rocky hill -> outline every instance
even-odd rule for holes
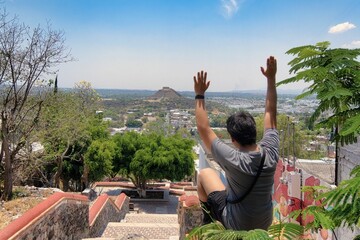
[[[171,99],[176,99],[183,98],[180,94],[173,89],[169,87],[163,87],[163,88],[157,91],[156,93],[149,97],[149,99],[154,100]]]

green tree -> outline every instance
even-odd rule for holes
[[[128,115],[126,121],[125,126],[132,128],[141,128],[143,124],[141,121],[142,120],[137,119],[136,114],[137,113],[133,113]]]
[[[144,125],[143,124],[140,120],[133,119],[135,120],[129,120],[126,122],[126,126],[132,128],[140,128]]]
[[[39,129],[39,137],[45,148],[44,162],[45,170],[50,171],[50,175],[53,179],[53,186],[62,188],[65,192],[70,188],[73,190],[81,190],[89,185],[89,174],[91,175],[93,171],[97,171],[86,165],[84,157],[88,149],[92,142],[98,139],[103,139],[107,140],[109,136],[106,123],[103,122],[100,117],[95,114],[98,98],[96,94],[88,83],[83,82],[76,85],[75,89],[71,92],[63,92],[59,91],[52,96],[44,107],[42,115],[41,127]],[[69,185],[70,182],[75,183],[74,187]]]
[[[132,131],[122,134],[116,134],[111,138],[115,143],[116,147],[112,165],[113,165],[112,176],[116,176],[118,174],[125,176],[129,176],[130,172],[130,164],[135,155],[138,150],[145,148],[146,144],[142,135]]]
[[[289,64],[291,66],[290,73],[296,75],[277,83],[279,85],[302,81],[311,84],[305,92],[296,97],[300,99],[310,95],[316,95],[316,98],[320,101],[319,105],[315,110],[310,119],[310,124],[314,124],[319,118],[325,114],[324,120],[318,123],[318,126],[329,128],[335,128],[334,137],[334,141],[340,141],[341,145],[356,142],[356,137],[360,132],[360,65],[357,59],[360,54],[360,49],[345,49],[341,48],[329,49],[330,42],[321,42],[314,45],[309,45],[297,47],[291,49],[286,53],[296,56]]]
[[[175,135],[168,137],[153,134],[151,135],[145,136],[147,144],[145,148],[137,151],[133,159],[130,164],[130,171],[132,180],[137,187],[144,191],[146,188],[147,181],[151,179],[159,179],[176,180],[178,181],[192,174],[194,170],[194,164],[192,150],[193,143],[191,140],[182,138],[180,135]]]
[[[290,117],[284,114],[279,114],[277,118],[277,128],[279,132],[280,136],[280,147],[279,151],[280,155],[284,157],[295,156],[301,158],[307,158],[312,156],[307,155],[308,151],[305,150],[305,146],[310,139],[310,137],[306,135],[307,130],[303,123],[294,119],[293,117]],[[264,119],[264,115],[262,114],[254,118],[256,123],[257,135],[257,141],[260,141],[262,139],[264,132],[263,124]]]
[[[216,114],[211,114],[210,119],[210,126],[213,127],[222,127],[222,128],[226,127],[226,123],[228,116],[219,114],[215,115]]]
[[[88,179],[90,182],[99,181],[106,175],[110,175],[112,167],[112,160],[115,154],[115,143],[112,141],[107,141],[102,139],[98,140],[92,141],[85,154],[85,163],[88,167],[90,169]]]
[[[194,167],[194,160],[192,152],[193,141],[187,138],[183,138],[182,133],[166,137],[162,135],[153,133],[148,135],[144,134],[140,134],[133,132],[129,132],[122,135],[115,135],[113,139],[121,152],[115,160],[113,164],[114,168],[119,169],[119,173],[123,174],[129,177],[131,180],[140,191],[142,196],[149,180],[159,180],[163,179],[174,180],[180,180],[187,176],[193,175]]]
[[[78,110],[80,103],[76,97],[71,93],[62,92],[60,91],[52,96],[44,107],[42,117],[41,126],[39,129],[38,133],[40,140],[45,147],[44,164],[52,166],[50,175],[53,175],[53,183],[55,187],[60,187],[60,180],[63,186],[67,186],[73,172],[71,168],[72,164],[70,163],[77,163],[83,161],[82,155],[91,141],[90,133],[87,130],[87,118]],[[75,180],[78,180],[79,176],[77,176]]]
[[[145,129],[147,133],[156,133],[160,134],[167,135],[171,132],[172,126],[166,121],[164,117],[157,117],[156,121],[151,121],[147,123],[146,124],[144,128]]]

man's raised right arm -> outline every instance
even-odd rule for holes
[[[276,59],[272,56],[270,56],[267,60],[267,66],[266,70],[262,67],[261,66],[261,71],[263,74],[267,79],[267,91],[265,105],[264,125],[264,129],[275,129],[277,126],[277,121],[276,117],[277,111],[277,95],[275,83],[276,82],[276,78],[277,64]]]

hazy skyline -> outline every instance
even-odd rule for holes
[[[289,77],[287,63],[293,58],[284,53],[291,48],[302,45],[313,44],[322,41],[330,41],[333,47],[360,48],[360,0],[305,0],[301,1],[259,0],[5,0],[1,5],[6,9],[10,16],[17,15],[20,21],[32,26],[45,25],[47,21],[51,22],[53,29],[64,30],[67,44],[76,61],[64,64],[59,67],[59,87],[73,87],[74,83],[84,80],[90,82],[94,88],[137,89],[155,90],[167,86],[179,91],[191,91],[193,87],[192,77],[198,70],[207,70],[211,84],[209,91],[224,91],[266,89],[266,82],[260,71],[260,66],[264,66],[266,57],[273,54],[278,60],[278,81]],[[285,89],[304,89],[304,84],[292,84],[280,88]]]

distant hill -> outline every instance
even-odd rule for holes
[[[117,89],[94,89],[99,93],[101,97],[106,98],[123,97],[130,98],[143,99],[155,97],[156,98],[162,96],[166,99],[167,94],[169,94],[169,98],[175,98],[173,99],[179,98],[174,95],[180,96],[184,98],[189,98],[193,99],[195,95],[193,91],[176,91],[170,88],[168,89],[164,88],[157,91],[153,90],[139,90]],[[245,91],[239,91],[217,92],[206,92],[206,96],[211,98],[212,97],[240,97],[244,98],[263,97],[265,96],[266,92],[265,90],[247,90],[249,91],[243,90]],[[294,97],[301,93],[301,91],[293,90],[284,90],[278,89],[278,96],[285,96]],[[73,89],[69,89],[61,88],[66,91],[66,90],[70,91]]]
[[[163,88],[159,90],[154,94],[147,98],[150,99],[156,100],[169,99],[178,99],[183,97],[177,92],[173,89],[169,87],[163,87]]]
[[[193,107],[194,102],[192,98],[185,97],[173,89],[169,87],[163,87],[163,88],[159,90],[152,95],[146,98],[146,101],[149,103],[157,104],[162,106],[168,109],[188,109]]]

